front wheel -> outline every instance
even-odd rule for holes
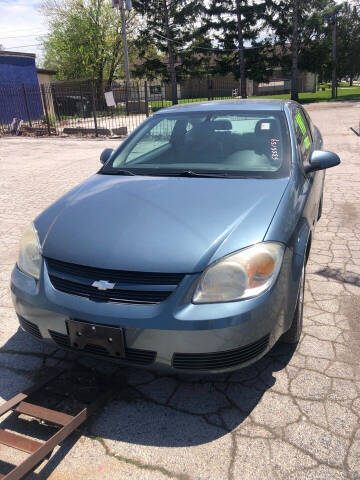
[[[281,338],[281,342],[288,343],[295,343],[299,341],[301,335],[303,323],[303,311],[304,303],[305,281],[305,263],[303,264],[299,288],[299,292],[297,302],[293,319],[290,329],[283,334]]]

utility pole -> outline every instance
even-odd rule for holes
[[[175,64],[175,60],[169,23],[169,16],[167,0],[163,0],[163,6],[164,10],[163,14],[164,16],[164,21],[165,31],[167,39],[167,43],[169,58],[169,66],[171,79],[172,91],[172,105],[178,104],[177,85],[176,71]]]
[[[292,7],[293,8],[292,15],[292,22],[293,26],[291,47],[292,53],[291,83],[291,99],[297,101],[298,101],[298,34],[299,26],[298,28],[299,16],[299,0],[292,0]]]
[[[130,74],[128,54],[127,35],[126,28],[125,7],[124,0],[112,0],[113,7],[119,9],[121,17],[122,37],[123,49],[124,59],[125,81],[127,87],[131,86],[130,85]],[[131,0],[126,0],[126,10],[130,11],[132,8],[132,4]]]
[[[240,4],[240,0],[236,0],[237,27],[238,38],[239,50],[238,57],[239,55],[240,78],[241,82],[241,98],[247,98],[246,72],[245,57],[244,51],[243,32],[243,28],[241,15]]]
[[[337,53],[337,15],[338,11],[334,10],[331,17],[332,25],[332,98],[337,98],[337,57],[336,59]]]
[[[341,7],[337,7],[330,13],[324,15],[324,18],[328,20],[331,25],[332,31],[332,98],[337,98],[337,15]]]

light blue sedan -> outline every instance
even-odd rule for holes
[[[71,350],[132,365],[178,372],[220,372],[247,366],[267,353],[278,340],[294,344],[299,340],[302,325],[306,263],[309,255],[314,228],[322,210],[325,169],[339,164],[338,155],[322,150],[322,137],[302,107],[295,102],[271,100],[229,100],[179,105],[159,111],[137,128],[116,150],[107,149],[101,154],[102,169],[50,206],[27,228],[21,241],[18,261],[12,273],[11,287],[15,309],[23,329],[37,338]]]

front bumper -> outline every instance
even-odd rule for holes
[[[70,318],[97,324],[122,327],[124,331],[127,352],[126,360],[114,360],[127,364],[144,366],[168,371],[200,373],[205,371],[211,373],[231,370],[246,366],[260,358],[273,346],[282,333],[289,328],[296,300],[301,259],[290,250],[286,249],[282,268],[276,283],[270,290],[259,297],[242,301],[219,304],[199,305],[192,304],[189,295],[195,284],[199,274],[185,276],[171,296],[165,301],[155,305],[139,305],[100,303],[58,291],[51,285],[45,261],[43,265],[40,280],[36,281],[22,272],[15,265],[11,279],[11,288],[14,306],[24,329],[41,339],[54,343],[66,349],[70,346],[66,324],[66,320]],[[89,347],[84,353],[104,356],[104,352]]]

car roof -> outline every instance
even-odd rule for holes
[[[183,104],[179,104],[164,108],[156,112],[155,114],[174,113],[202,112],[221,111],[243,111],[241,110],[250,111],[262,111],[266,110],[271,111],[280,111],[284,109],[285,104],[292,103],[286,100],[274,99],[229,99],[225,100],[219,100],[198,102],[194,102]]]

